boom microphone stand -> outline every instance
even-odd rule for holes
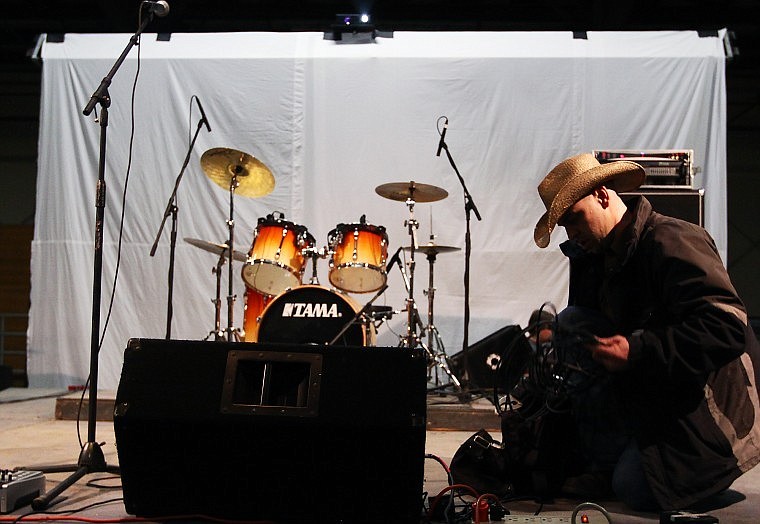
[[[442,117],[446,119],[439,143],[438,156],[442,148],[446,153],[447,157],[463,189],[464,195],[464,206],[466,218],[465,247],[464,295],[464,317],[463,340],[462,354],[464,374],[463,377],[463,382],[467,383],[469,379],[468,352],[468,338],[470,314],[469,302],[470,282],[471,233],[470,228],[471,216],[471,212],[474,212],[478,220],[483,220],[468,190],[465,182],[459,171],[445,142],[445,134],[448,124],[448,118]]]
[[[167,219],[170,215],[172,217],[170,238],[170,256],[168,276],[167,316],[166,323],[166,340],[171,339],[171,330],[173,311],[173,289],[177,228],[177,215],[178,211],[177,202],[177,192],[181,181],[190,159],[193,148],[204,122],[209,131],[211,130],[204,113],[198,123],[197,128],[189,146],[187,153],[168,202],[157,234],[150,252],[151,258],[155,255],[160,238]]]
[[[98,179],[96,187],[96,209],[94,243],[94,266],[91,341],[90,349],[88,423],[88,439],[82,448],[76,465],[65,465],[40,468],[47,472],[56,472],[73,471],[72,474],[42,496],[35,498],[30,505],[37,511],[44,510],[64,491],[84,476],[91,473],[104,472],[119,473],[119,466],[108,466],[100,446],[96,441],[98,369],[102,269],[103,237],[103,228],[106,192],[105,174],[106,142],[108,119],[108,109],[111,101],[108,90],[113,77],[131,49],[139,43],[139,37],[154,17],[154,9],[149,9],[147,15],[112,68],[91,97],[83,111],[84,116],[88,116],[98,103],[101,107],[99,119],[100,127],[100,142],[98,172]]]

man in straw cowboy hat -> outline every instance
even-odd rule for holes
[[[655,212],[642,195],[625,203],[618,193],[635,190],[645,181],[644,168],[628,160],[600,164],[592,154],[579,154],[557,164],[537,187],[546,210],[534,229],[534,241],[541,248],[548,247],[555,226],[563,226],[569,239],[560,246],[570,260],[569,307],[559,314],[559,331],[584,328],[594,334],[575,345],[597,368],[596,384],[571,399],[580,447],[597,480],[607,480],[615,495],[636,510],[682,509],[728,488],[733,481],[760,461],[760,404],[757,387],[760,347],[748,323],[748,315],[729,278],[711,236],[699,226]],[[567,481],[568,491],[583,495],[584,482],[572,483],[583,475]]]

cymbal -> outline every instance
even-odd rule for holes
[[[429,243],[424,245],[418,246],[415,251],[423,252],[428,255],[432,254],[453,252],[462,250],[458,247],[452,246],[437,245],[433,243]],[[411,251],[411,247],[404,247],[404,250]]]
[[[188,243],[194,246],[217,255],[220,255],[224,252],[228,252],[228,247],[226,243],[220,244],[210,242],[198,239],[185,237],[184,240]],[[245,262],[248,258],[246,254],[237,250],[233,250],[233,259],[239,261]]]
[[[229,190],[234,176],[236,182],[235,193],[252,198],[262,197],[272,192],[275,186],[274,176],[265,164],[256,158],[246,153],[237,150],[226,148],[212,148],[203,153],[201,160],[201,166],[207,176],[215,183],[225,189]]]
[[[375,191],[381,196],[392,200],[403,201],[410,199],[416,202],[432,202],[444,199],[448,196],[448,192],[442,188],[432,185],[412,182],[388,183],[376,187]]]

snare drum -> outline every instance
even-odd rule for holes
[[[267,304],[271,301],[272,297],[261,293],[252,288],[246,287],[244,299],[244,321],[243,325],[244,337],[244,342],[255,342],[257,337],[259,321]]]
[[[387,258],[388,238],[384,227],[361,223],[340,224],[328,234],[328,242],[332,255],[329,265],[329,281],[337,288],[347,292],[362,293],[377,291],[386,283],[386,277],[385,263]]]
[[[266,307],[260,317],[255,341],[261,343],[273,342],[295,344],[329,344],[362,308],[349,297],[321,286],[313,285],[305,285],[286,292],[272,300]],[[375,345],[375,328],[371,323],[366,326],[358,321],[350,326],[334,344],[339,345],[358,346]]]
[[[269,215],[265,218],[259,218],[252,246],[242,270],[242,276],[246,285],[266,295],[277,295],[289,289],[300,285],[304,269],[305,258],[302,251],[307,248],[313,248],[315,241],[314,237],[308,233],[307,228]]]

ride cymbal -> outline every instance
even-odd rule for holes
[[[216,184],[225,189],[229,190],[234,177],[236,184],[235,193],[243,196],[255,198],[264,196],[274,191],[275,183],[273,174],[261,161],[249,154],[229,148],[212,148],[203,153],[201,160],[201,166],[207,176]]]
[[[210,242],[198,239],[185,237],[184,240],[188,243],[203,250],[219,255],[228,251],[228,247],[226,243],[220,244]],[[244,253],[233,249],[233,260],[246,262],[248,256]]]
[[[375,188],[376,193],[385,198],[404,202],[411,199],[416,202],[432,202],[444,199],[448,196],[448,192],[442,188],[432,185],[412,182],[389,183],[383,184]]]

